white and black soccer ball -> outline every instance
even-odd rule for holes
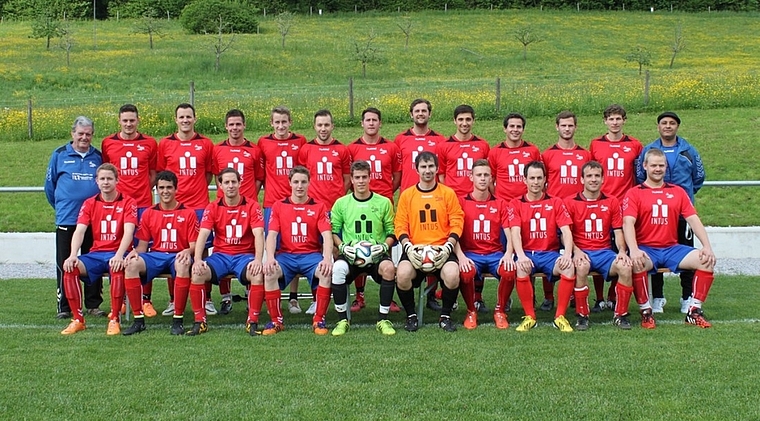
[[[372,243],[368,241],[361,241],[354,245],[355,249],[355,256],[354,265],[360,267],[364,267],[372,263],[371,252]]]

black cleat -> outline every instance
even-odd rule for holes
[[[612,324],[623,330],[629,330],[631,329],[631,325],[629,320],[628,319],[628,314],[624,314],[626,315],[619,316],[615,316],[614,315]]]
[[[171,330],[171,334],[174,335],[183,335],[185,334],[185,330],[183,324],[183,319],[181,318],[173,318],[173,320]]]
[[[478,313],[483,314],[487,314],[489,311],[484,301],[480,300],[481,301],[475,301],[475,307]]]
[[[193,327],[185,333],[187,334],[185,335],[191,336],[195,336],[199,335],[208,331],[208,326],[206,322],[194,322]]]
[[[456,327],[454,325],[452,321],[449,317],[441,317],[439,320],[439,327],[445,331],[448,332],[454,332],[456,331]]]
[[[545,312],[551,311],[554,307],[554,301],[552,300],[544,299],[544,300],[539,308],[542,311],[547,311]]]
[[[601,313],[606,306],[606,304],[605,300],[596,300],[594,305],[591,310],[592,313]]]
[[[577,321],[575,327],[576,330],[580,331],[584,331],[588,330],[589,326],[589,321],[588,317],[580,316],[578,316]]]
[[[245,329],[247,333],[251,336],[257,336],[261,335],[261,333],[258,329],[258,323],[256,322],[250,322],[246,324],[246,328]]]
[[[56,316],[57,319],[61,319],[61,320],[65,319],[69,319],[72,318],[72,313],[70,312],[59,312]]]
[[[222,300],[219,312],[223,315],[227,315],[231,313],[232,309],[232,301],[230,300]]]
[[[122,335],[127,336],[142,332],[142,331],[146,330],[146,328],[145,323],[143,318],[136,318],[134,321],[133,325],[128,328],[122,332]]]
[[[428,297],[426,307],[436,312],[441,312],[442,308],[440,304],[435,298],[436,297]]]
[[[408,316],[405,324],[404,329],[409,332],[414,332],[418,330],[419,326],[418,317],[416,314],[411,314],[413,315]]]

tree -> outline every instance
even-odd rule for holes
[[[674,37],[673,42],[670,47],[672,54],[669,67],[673,68],[675,58],[678,53],[686,49],[686,44],[682,29],[682,24],[680,23],[674,28]]]
[[[527,49],[530,44],[534,43],[538,43],[544,41],[535,32],[530,26],[523,26],[515,29],[513,35],[523,46],[523,60],[526,61],[527,59]]]
[[[224,21],[222,16],[220,15],[217,22],[217,31],[214,36],[214,40],[212,47],[215,53],[215,72],[220,71],[220,61],[222,54],[229,49],[235,40],[235,35],[233,31],[228,37],[227,34],[227,27],[230,25]]]
[[[289,33],[294,21],[295,14],[289,11],[285,11],[277,15],[276,20],[277,25],[279,32],[281,36],[281,46],[284,50],[285,46],[286,37]]]
[[[651,65],[651,52],[645,48],[641,46],[637,46],[629,52],[625,57],[625,62],[633,62],[638,64],[638,69],[639,75],[642,75],[642,67]]]
[[[162,37],[166,34],[163,30],[166,23],[163,19],[156,16],[156,11],[151,12],[146,12],[141,19],[136,22],[133,29],[133,33],[148,35],[150,48],[152,50],[154,46],[154,36]]]
[[[353,59],[360,62],[362,67],[362,77],[366,78],[366,68],[367,64],[379,62],[382,60],[381,51],[375,44],[377,36],[373,29],[364,40],[353,40]]]
[[[180,21],[183,27],[190,33],[201,34],[216,33],[218,29],[218,23],[220,16],[224,24],[224,33],[257,33],[258,23],[256,16],[258,9],[247,4],[223,0],[196,0],[184,8],[180,17]]]
[[[32,33],[31,37],[35,39],[46,38],[46,49],[49,50],[51,39],[61,37],[61,22],[56,18],[51,10],[45,9],[35,17],[31,25]]]
[[[59,48],[63,49],[66,53],[66,66],[69,67],[70,65],[70,54],[71,50],[74,45],[73,31],[68,21],[65,21],[61,26],[61,34],[59,42]]]
[[[412,21],[410,17],[406,16],[396,23],[396,24],[405,35],[405,43],[404,48],[406,49],[408,48],[409,40],[413,25]]]

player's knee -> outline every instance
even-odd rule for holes
[[[473,284],[475,279],[476,273],[476,271],[474,267],[470,266],[467,270],[461,270],[461,267],[460,270],[460,279],[463,284]]]
[[[378,269],[378,273],[382,279],[389,280],[394,280],[396,275],[396,271],[393,263],[389,260],[384,260],[380,262]]]
[[[460,275],[459,266],[453,262],[447,262],[443,267],[441,271],[441,279],[443,280],[447,287],[451,289],[459,287]]]
[[[346,278],[349,272],[349,268],[348,263],[344,260],[336,260],[333,266],[332,280],[332,284],[338,285],[342,285],[346,283]]]

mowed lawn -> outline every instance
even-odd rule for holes
[[[435,314],[425,312],[426,325],[414,334],[401,330],[402,314],[391,315],[398,329],[396,336],[384,337],[374,330],[377,286],[367,285],[368,307],[354,316],[354,326],[345,337],[317,337],[308,330],[309,316],[285,314],[287,330],[273,337],[250,337],[244,333],[244,303],[237,303],[230,316],[210,316],[210,332],[199,337],[171,337],[168,317],[148,319],[148,331],[133,337],[105,337],[105,319],[88,318],[88,329],[69,338],[58,334],[67,322],[54,319],[53,280],[4,280],[0,297],[0,377],[0,412],[3,418],[37,420],[60,419],[347,419],[379,420],[396,419],[435,420],[552,419],[624,420],[641,419],[759,419],[760,411],[756,399],[760,391],[760,372],[756,368],[759,327],[756,308],[749,298],[760,295],[760,285],[756,278],[719,276],[704,309],[715,327],[706,330],[684,325],[676,304],[680,289],[675,278],[666,278],[666,294],[671,301],[654,332],[638,328],[638,316],[633,316],[634,328],[624,333],[610,325],[611,313],[592,314],[590,331],[562,334],[550,326],[552,314],[539,312],[539,327],[521,335],[513,330],[522,312],[518,303],[510,315],[513,325],[508,331],[496,331],[490,314],[481,317],[481,327],[448,334],[435,327]],[[166,299],[166,283],[158,282],[154,289],[154,301],[160,312]],[[495,282],[487,282],[485,298],[490,307],[494,304]],[[330,328],[337,321],[332,305],[327,317]],[[461,324],[462,309],[453,316]],[[186,326],[192,316],[187,310]]]

